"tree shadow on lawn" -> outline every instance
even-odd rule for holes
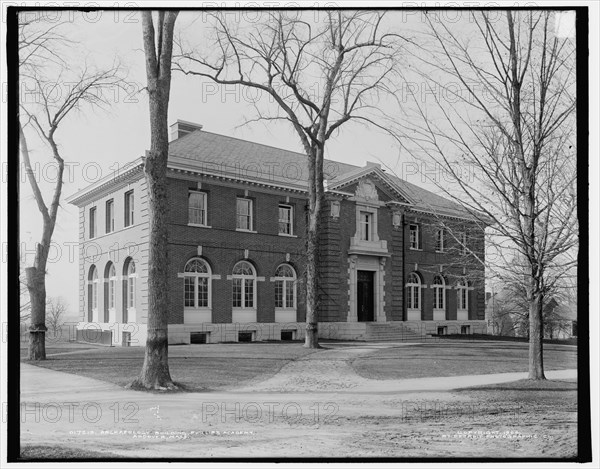
[[[456,389],[451,392],[457,395],[468,397],[484,403],[512,403],[525,406],[525,410],[536,412],[548,408],[553,408],[554,410],[571,412],[577,410],[578,390],[576,380],[536,380],[524,379],[511,382],[477,386]]]

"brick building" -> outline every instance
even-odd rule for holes
[[[170,343],[297,339],[304,337],[305,304],[303,283],[307,192],[307,168],[305,155],[208,132],[198,125],[182,121],[173,124],[168,163],[168,234]],[[469,333],[485,331],[484,280],[484,229],[454,203],[387,173],[378,164],[368,163],[363,167],[325,160],[326,202],[322,215],[323,230],[320,245],[320,338],[365,339],[392,335],[432,333]],[[142,157],[70,197],[67,201],[79,207],[79,237],[80,337],[115,345],[144,345],[146,333],[149,223]]]

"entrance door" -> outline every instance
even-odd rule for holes
[[[357,314],[359,322],[368,322],[374,320],[374,272],[370,271],[363,271],[359,270],[357,273]]]

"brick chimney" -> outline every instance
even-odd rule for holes
[[[178,120],[170,126],[170,141],[173,141],[186,135],[197,130],[201,130],[203,126],[200,124],[182,120]]]

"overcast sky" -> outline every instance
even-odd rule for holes
[[[53,13],[70,22],[62,32],[75,42],[72,49],[65,53],[65,60],[75,67],[85,62],[101,67],[111,63],[117,58],[129,70],[126,90],[106,90],[114,104],[108,112],[86,110],[70,117],[61,125],[57,138],[69,170],[65,175],[62,204],[53,240],[61,248],[51,256],[60,258],[55,262],[49,260],[47,288],[48,296],[64,296],[74,314],[78,307],[78,256],[75,244],[78,240],[78,208],[63,202],[67,197],[143,154],[150,142],[147,96],[143,89],[145,85],[145,70],[140,18],[136,12],[116,11],[100,11],[87,13],[61,11]],[[258,123],[240,127],[248,118],[256,117],[251,94],[240,88],[221,89],[196,77],[189,77],[173,73],[168,123],[181,119],[202,124],[205,130],[295,151],[302,151],[298,138],[290,127]],[[378,161],[393,168],[399,176],[435,191],[435,187],[425,181],[421,175],[406,174],[398,161],[413,162],[412,157],[402,153],[395,141],[376,129],[365,130],[352,126],[328,143],[326,157],[362,166],[367,161]],[[32,251],[41,234],[41,219],[28,183],[24,181],[20,187],[21,219],[20,235],[23,249]],[[48,201],[52,185],[43,180],[54,177],[48,151],[34,135],[29,131],[31,157],[39,169],[39,180]],[[400,32],[418,31],[423,23],[419,12],[395,12],[390,17]],[[178,18],[176,31],[192,34],[201,34],[206,22],[194,12],[182,12]],[[466,27],[453,11],[446,19],[457,28]],[[33,254],[22,256],[22,262],[28,266],[33,262]]]

